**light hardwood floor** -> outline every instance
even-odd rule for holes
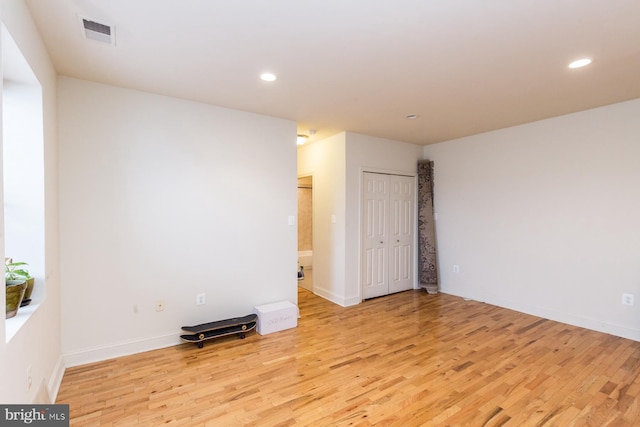
[[[68,369],[59,390],[58,403],[70,403],[71,426],[117,425],[244,426],[535,426],[640,426],[640,343],[442,294],[432,296],[420,291],[408,291],[343,309],[300,288],[301,317],[297,328],[263,336],[251,332],[244,341],[231,336],[206,344],[203,349],[187,344]]]

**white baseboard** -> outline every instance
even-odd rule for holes
[[[615,324],[605,321],[564,312],[548,308],[535,306],[520,302],[505,299],[491,295],[480,293],[472,295],[461,295],[447,291],[445,293],[462,297],[509,309],[523,313],[567,324],[632,340],[640,342],[640,329],[632,328]]]
[[[640,330],[614,324],[609,322],[563,312],[556,310],[519,303],[497,299],[494,303],[496,305],[547,319],[596,331],[601,332],[636,341],[640,341]]]
[[[95,347],[67,353],[63,355],[65,367],[72,367],[138,353],[173,346],[181,343],[178,334],[168,334],[163,336],[154,337],[142,340],[125,342],[107,346]]]
[[[320,288],[314,287],[313,292],[317,295],[343,307],[347,307],[357,305],[363,302],[360,296],[355,296],[344,298],[335,294],[331,292]]]
[[[343,307],[347,306],[345,299],[335,294],[330,291],[314,286],[313,290],[314,294],[319,296],[330,301]]]
[[[48,396],[51,404],[55,403],[60,386],[65,372],[65,366],[62,355],[60,356],[49,379],[49,381],[46,387],[47,387]]]
[[[360,297],[358,296],[354,297],[349,297],[344,300],[345,304],[343,305],[346,307],[360,304],[362,301]]]

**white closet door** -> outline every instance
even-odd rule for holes
[[[389,240],[390,249],[389,284],[389,293],[393,293],[413,289],[413,266],[414,224],[415,208],[414,204],[415,192],[415,181],[413,177],[389,175],[390,189]]]
[[[364,172],[363,231],[362,277],[363,283],[363,298],[366,299],[388,294],[388,225],[389,199],[389,176]]]
[[[412,177],[371,173],[365,172],[364,177],[363,218],[362,267],[363,299],[372,298],[413,288],[414,219],[415,181]]]

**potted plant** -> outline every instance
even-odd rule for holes
[[[27,286],[27,282],[31,276],[25,268],[28,264],[24,262],[13,262],[11,258],[7,258],[5,261],[5,273],[6,295],[6,317],[7,319],[15,316],[22,302]]]
[[[35,277],[31,276],[29,272],[26,268],[23,267],[19,270],[24,273],[27,279],[26,284],[26,289],[21,303],[21,307],[29,305],[31,302],[31,297],[34,287],[35,281]],[[23,263],[25,267],[29,264]]]

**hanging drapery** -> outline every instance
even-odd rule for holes
[[[425,289],[430,294],[434,294],[438,292],[438,282],[436,252],[436,247],[433,196],[433,162],[428,160],[423,160],[418,162],[418,228],[419,250],[419,272],[420,286]]]

